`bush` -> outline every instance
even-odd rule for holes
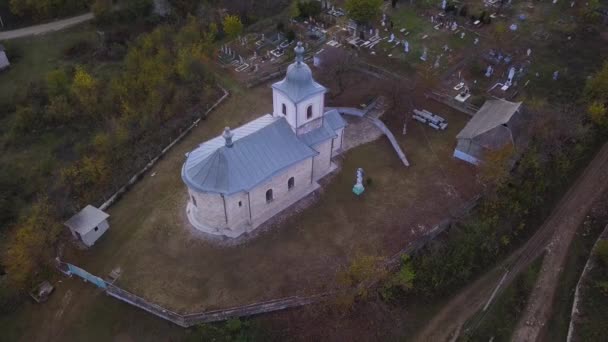
[[[289,42],[293,41],[296,37],[296,35],[294,31],[293,30],[289,30],[286,34],[286,38]]]
[[[321,3],[321,2],[315,0],[313,1],[298,2],[299,16],[300,17],[302,18],[315,17],[320,14],[322,10]]]
[[[72,44],[63,50],[64,57],[68,58],[72,58],[81,57],[93,50],[93,46],[89,41],[85,40],[81,40]]]
[[[37,120],[37,115],[34,110],[31,106],[23,106],[17,108],[11,129],[14,134],[19,134],[29,132],[31,132],[33,127],[35,127]]]
[[[598,242],[598,244],[596,248],[596,255],[600,262],[604,267],[608,267],[608,240],[603,240]]]
[[[602,293],[603,294],[608,296],[608,281],[596,281],[595,285]]]

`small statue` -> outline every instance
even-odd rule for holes
[[[364,186],[363,185],[363,180],[364,172],[362,168],[358,168],[356,174],[356,183],[354,186],[352,191],[358,196],[362,194],[365,190]]]

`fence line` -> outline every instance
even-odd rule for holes
[[[162,149],[160,153],[143,167],[143,168],[132,176],[127,183],[120,188],[106,201],[100,206],[100,210],[105,210],[117,201],[120,197],[122,195],[127,192],[129,188],[139,180],[141,176],[154,166],[158,160],[168,152],[174,145],[180,141],[204,118],[221,103],[229,96],[229,92],[219,85],[218,86],[224,93],[221,98],[216,101],[203,115],[198,118],[175,139]]]
[[[479,108],[475,106],[468,103],[462,103],[457,101],[451,97],[445,94],[433,91],[425,95],[425,96],[434,100],[445,104],[459,111],[469,115],[473,116],[478,112]]]

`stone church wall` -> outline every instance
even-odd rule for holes
[[[334,152],[341,148],[342,147],[343,137],[342,138],[343,132],[343,127],[336,132],[338,136],[337,137],[333,139],[333,152]],[[335,155],[335,153],[331,153],[333,154],[331,155]]]
[[[234,227],[246,222],[250,219],[249,212],[249,203],[248,196],[246,192],[241,192],[226,197],[226,206],[228,218],[228,226]]]
[[[313,168],[313,176],[315,180],[325,175],[330,167],[331,161],[331,146],[332,140],[330,139],[315,146],[314,145],[314,149],[318,151],[320,154],[314,157]]]
[[[269,180],[259,185],[250,191],[250,201],[253,220],[260,216],[266,211],[279,206],[281,202],[288,194],[288,182],[289,178],[294,177],[295,182],[294,187],[291,191],[295,191],[300,187],[310,186],[311,180],[312,158],[309,158],[296,164]],[[266,200],[266,193],[269,189],[273,189],[273,201],[268,204]]]
[[[190,199],[189,200],[193,205],[192,207],[195,211],[194,215],[201,224],[215,228],[221,228],[226,227],[226,217],[224,209],[224,202],[220,194],[205,193],[201,193],[189,188]],[[192,202],[194,197],[196,203]]]

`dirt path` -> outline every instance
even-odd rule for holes
[[[551,303],[561,268],[566,256],[569,244],[576,230],[580,225],[592,204],[608,186],[608,144],[606,144],[595,157],[561,200],[551,215],[527,243],[515,252],[502,263],[463,290],[446,305],[427,325],[415,339],[421,341],[444,341],[455,339],[466,321],[485,306],[513,281],[520,271],[524,270],[533,260],[547,250],[548,254],[544,259],[541,273],[522,322],[529,322],[533,324],[520,326],[516,330],[513,341],[535,341],[549,316]]]
[[[583,176],[588,177],[578,185],[578,189],[573,193],[565,208],[548,223],[556,227],[555,232],[548,247],[537,282],[522,316],[513,334],[513,341],[537,341],[549,318],[552,308],[553,299],[558,283],[559,277],[566,259],[570,243],[593,202],[599,197],[607,187],[608,181],[608,145],[605,145]]]
[[[94,18],[94,14],[90,12],[85,14],[56,21],[44,24],[36,25],[14,30],[0,32],[0,41],[13,39],[20,38],[28,36],[37,35],[43,34],[60,30],[85,22],[90,20]]]

